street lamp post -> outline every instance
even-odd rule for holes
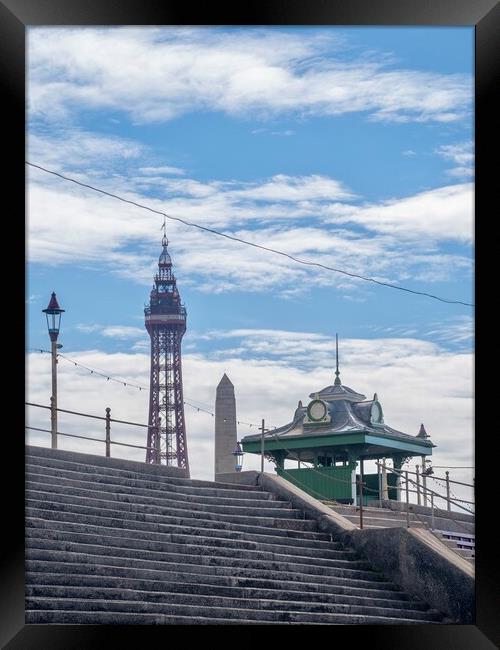
[[[57,349],[63,346],[57,344],[57,340],[59,332],[61,315],[65,310],[60,308],[56,296],[55,292],[53,292],[47,308],[43,310],[46,315],[49,336],[51,341],[52,365],[52,385],[51,408],[51,432],[52,436],[51,447],[57,449]]]

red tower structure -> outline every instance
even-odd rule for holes
[[[189,472],[184,412],[181,360],[181,341],[186,329],[186,310],[180,299],[172,269],[172,262],[167,248],[168,240],[165,234],[162,240],[163,249],[159,259],[158,269],[150,296],[150,303],[145,308],[145,325],[151,340],[150,400],[146,459],[146,463],[171,465],[185,468]]]

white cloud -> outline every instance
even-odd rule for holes
[[[75,128],[57,128],[48,136],[42,132],[31,131],[28,136],[29,157],[31,162],[48,166],[56,171],[67,170],[77,167],[81,169],[95,168],[96,166],[107,165],[111,162],[128,161],[137,159],[144,155],[145,147],[139,143],[122,137],[104,135]]]
[[[155,176],[158,175],[183,175],[187,172],[181,168],[170,166],[151,166],[147,167],[140,167],[139,170],[142,174]]]
[[[113,338],[121,340],[139,338],[145,335],[144,329],[132,326],[116,325],[109,325],[105,326],[93,323],[82,323],[75,326],[78,331],[86,334],[97,332],[101,335],[109,338]]]
[[[458,270],[470,270],[471,260],[457,254],[444,254],[437,246],[436,239],[464,240],[472,219],[471,190],[466,186],[454,186],[379,205],[358,207],[337,201],[345,190],[336,180],[323,177],[291,177],[282,175],[258,183],[200,183],[192,179],[171,179],[180,195],[164,199],[144,197],[121,179],[98,181],[97,185],[158,210],[239,236],[243,239],[277,249],[300,258],[393,282],[413,277],[428,281],[444,280]],[[72,263],[100,265],[133,280],[149,285],[156,262],[154,251],[158,249],[159,233],[161,217],[133,206],[124,204],[30,170],[28,202],[28,257],[30,261],[54,265]],[[173,221],[168,221],[168,234],[177,275],[185,283],[196,284],[198,289],[221,292],[241,288],[253,291],[278,290],[284,297],[306,288],[312,273],[318,286],[361,287],[359,282],[334,273],[296,264],[285,258],[193,229]],[[350,221],[376,233],[355,229],[349,230],[339,224]],[[315,218],[317,225],[301,225],[301,217]],[[336,200],[329,202],[325,197],[336,192]],[[319,226],[321,218],[335,223]]]
[[[429,240],[453,240],[468,243],[472,241],[473,233],[474,197],[472,184],[464,183],[430,190],[405,198],[396,198],[376,204],[361,206],[334,206],[327,209],[336,223],[356,223],[374,231],[390,234],[402,238],[413,238],[424,237]]]
[[[351,199],[355,196],[344,187],[342,183],[334,179],[319,175],[293,177],[279,173],[260,185],[253,183],[246,189],[228,190],[227,195],[232,198],[248,198],[254,201],[311,201],[318,200],[329,201]]]
[[[144,329],[139,328],[130,326],[124,326],[118,325],[116,326],[107,326],[102,329],[102,335],[110,338],[125,339],[144,337]]]
[[[474,319],[469,316],[461,316],[451,319],[446,323],[441,322],[431,324],[429,329],[425,334],[445,343],[450,343],[461,346],[469,346],[473,343],[474,333]]]
[[[370,398],[376,391],[383,406],[386,423],[409,434],[416,434],[422,421],[436,446],[433,455],[435,465],[473,465],[473,359],[471,354],[450,352],[438,345],[414,338],[342,339],[340,343],[340,368],[342,382]],[[263,416],[269,428],[289,422],[299,400],[307,402],[309,394],[331,384],[334,378],[334,340],[320,333],[244,329],[208,334],[221,340],[235,339],[238,346],[213,357],[193,352],[183,354],[184,399],[213,409],[216,387],[223,373],[227,373],[235,387],[238,419],[259,424]],[[61,408],[100,415],[108,405],[114,418],[146,424],[148,410],[148,392],[135,390],[92,375],[67,363],[59,363],[59,404]],[[186,406],[187,433],[192,477],[213,479],[213,445],[214,419],[209,415]],[[93,350],[85,352],[72,352],[70,357],[89,367],[99,369],[139,385],[149,386],[149,357],[148,353],[114,354]],[[28,358],[28,401],[47,404],[50,391],[50,355],[30,354]],[[99,420],[92,424],[82,418],[61,414],[60,431],[73,433],[99,435]],[[136,444],[145,444],[144,429],[113,425],[113,439]],[[103,454],[104,445],[65,438],[60,440],[60,447]],[[30,407],[28,414],[29,425],[50,429],[47,411]],[[124,448],[113,448],[113,455],[142,460],[143,452]],[[28,431],[28,439],[32,444],[49,445],[49,434]],[[245,458],[245,469],[258,468],[259,459],[248,454]],[[453,479],[470,481],[471,473],[451,470]],[[239,437],[257,431],[241,424],[238,433]],[[301,362],[307,357],[311,360],[305,365]]]
[[[461,74],[443,74],[390,67],[390,62],[381,54],[379,62],[363,57],[347,61],[334,32],[329,37],[323,30],[315,35],[294,34],[262,29],[236,30],[169,28],[111,28],[31,28],[29,34],[29,98],[31,115],[53,120],[68,117],[73,109],[84,110],[106,109],[126,112],[137,122],[166,121],[184,113],[200,110],[221,111],[231,115],[248,115],[265,117],[287,113],[334,115],[356,111],[368,112],[372,119],[390,121],[452,121],[462,117],[469,108],[473,92],[472,78]]]
[[[434,151],[446,160],[450,161],[456,165],[456,166],[447,171],[447,174],[455,178],[468,178],[474,174],[474,143],[470,142],[463,142],[451,145],[442,145]]]
[[[80,324],[75,325],[75,329],[80,332],[85,333],[92,333],[98,331],[102,329],[102,325],[97,324],[93,323],[78,323]]]

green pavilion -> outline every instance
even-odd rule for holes
[[[371,400],[342,384],[338,366],[338,345],[335,383],[309,395],[311,400],[305,407],[300,400],[291,422],[279,428],[259,434],[246,436],[240,441],[244,452],[260,454],[263,446],[266,458],[275,463],[277,473],[314,497],[324,500],[335,500],[342,503],[359,503],[359,480],[364,482],[363,503],[367,504],[371,499],[387,498],[400,499],[400,492],[396,474],[380,470],[374,474],[364,474],[364,461],[390,459],[396,471],[411,457],[422,457],[422,466],[425,467],[425,456],[431,456],[433,445],[422,424],[417,435],[410,435],[391,428],[385,423],[383,409],[376,392]],[[285,469],[285,460],[294,460],[297,467]]]

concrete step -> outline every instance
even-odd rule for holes
[[[168,603],[141,602],[120,600],[53,598],[44,597],[35,599],[31,598],[26,598],[26,610],[44,609],[42,610],[91,611],[138,614],[143,613],[148,615],[157,614],[238,619],[287,622],[288,621],[326,623],[378,623],[389,620],[395,623],[431,621],[438,620],[438,615],[432,611],[424,612],[407,612],[403,610],[388,610],[381,608],[373,608],[369,614],[361,614],[349,613],[350,606],[331,606],[338,609],[334,612],[276,611],[272,608],[272,601],[269,609],[261,607],[256,609],[250,609],[242,607],[211,606],[209,598],[203,605],[195,605]]]
[[[27,600],[32,601],[40,598],[65,599],[78,599],[134,602],[139,604],[150,603],[169,605],[185,605],[264,610],[271,610],[277,612],[289,611],[313,613],[317,612],[354,614],[385,615],[423,620],[436,620],[437,616],[422,603],[414,603],[407,601],[382,601],[363,598],[352,598],[350,602],[345,600],[345,596],[329,599],[318,599],[313,596],[305,600],[300,592],[287,593],[279,592],[270,593],[267,597],[258,597],[255,593],[251,596],[247,595],[241,589],[239,594],[223,595],[212,593],[200,589],[189,593],[180,593],[175,590],[170,592],[170,585],[166,585],[165,592],[126,590],[104,587],[70,587],[45,585],[41,587],[29,587],[26,593]]]
[[[470,521],[463,521],[460,519],[455,519],[457,513],[453,511],[450,512],[448,517],[444,516],[445,511],[435,509],[433,519],[431,513],[431,507],[427,508],[427,513],[421,513],[422,507],[414,504],[410,504],[413,509],[411,513],[412,518],[416,521],[422,522],[426,527],[445,530],[450,529],[458,533],[462,532],[474,534],[474,522],[472,516]],[[393,515],[397,517],[406,517],[405,512],[388,508],[374,507],[369,510],[377,511],[385,517]]]
[[[102,464],[92,464],[92,460],[83,463],[57,458],[39,457],[29,452],[25,458],[26,470],[29,474],[29,468],[33,466],[38,468],[55,469],[60,473],[65,472],[89,477],[89,480],[95,480],[95,477],[120,478],[136,481],[143,481],[148,473],[148,465],[139,464],[138,470],[120,469]],[[185,489],[189,493],[196,493],[203,494],[204,489],[209,490],[208,494],[213,494],[213,490],[221,490],[226,493],[217,496],[231,496],[240,491],[240,497],[245,499],[244,494],[253,498],[257,498],[264,493],[257,487],[234,483],[225,483],[173,477],[154,473],[148,476],[148,480],[154,482],[157,486],[163,486],[169,490],[176,486]],[[270,493],[266,493],[267,498],[272,498]]]
[[[136,614],[113,612],[89,611],[41,610],[25,610],[25,624],[46,624],[97,625],[174,625],[263,625],[282,625],[281,621],[269,621],[263,622],[256,620],[230,619],[154,614]],[[301,622],[289,624],[301,625]]]
[[[248,517],[258,516],[263,517],[283,517],[289,519],[296,519],[300,513],[290,505],[284,508],[281,503],[275,507],[273,501],[266,501],[267,506],[255,507],[236,505],[219,505],[215,502],[208,505],[201,499],[198,502],[190,501],[180,502],[172,501],[169,507],[171,510],[187,508],[191,511],[210,512],[217,514],[240,515]],[[45,492],[50,500],[59,501],[64,501],[66,494],[61,488],[60,492]],[[90,498],[69,494],[67,495],[75,501],[90,501]],[[106,497],[99,499],[102,503],[97,505],[104,507],[104,504],[111,502]],[[123,498],[120,503],[127,503]],[[149,507],[154,508],[154,503]],[[128,502],[132,506],[132,502]]]
[[[104,563],[108,565],[150,568],[160,568],[173,563],[182,562],[186,555],[197,555],[203,553],[203,544],[197,546],[187,543],[191,540],[186,536],[184,544],[179,544],[176,551],[154,552],[149,552],[147,557],[152,559],[144,559],[134,556],[132,551],[127,556],[121,555],[125,551],[120,551],[115,555],[106,552],[108,547],[99,546],[96,553],[84,552],[76,552],[52,549],[43,549],[28,547],[28,559],[77,563]],[[370,565],[363,560],[345,559],[340,558],[328,559],[306,555],[298,555],[294,553],[286,553],[255,551],[243,551],[237,555],[241,563],[244,567],[247,561],[259,560],[289,563],[295,563],[298,571],[303,567],[315,567],[370,571]],[[205,553],[218,560],[232,556],[230,547],[206,550]]]
[[[52,565],[48,563],[27,561],[27,584],[42,584],[82,586],[101,586],[106,585],[126,588],[164,591],[166,584],[175,585],[182,590],[184,585],[196,585],[200,583],[223,587],[240,587],[246,589],[293,590],[310,593],[365,595],[369,597],[402,600],[412,600],[409,596],[396,588],[394,584],[380,578],[372,580],[334,575],[297,573],[293,566],[286,570],[269,563],[260,568],[249,568],[236,565],[212,564],[209,557],[200,559],[200,564],[190,564],[189,555],[181,568],[171,566],[169,570],[156,571],[130,572],[123,568],[109,567],[104,565],[99,568],[86,566],[82,569],[75,565],[71,565],[71,573],[66,573],[56,566],[57,571],[51,571]]]
[[[61,525],[56,526],[56,522],[65,522],[70,525],[75,524],[84,525],[86,529],[90,526],[108,527],[114,529],[147,531],[167,534],[179,537],[187,535],[197,539],[197,543],[202,543],[202,538],[207,545],[221,545],[225,539],[227,545],[230,539],[233,548],[258,550],[266,548],[276,550],[275,546],[288,545],[293,545],[296,550],[312,548],[318,551],[330,549],[329,542],[305,539],[299,539],[281,535],[272,535],[273,530],[268,528],[261,533],[249,532],[222,527],[217,528],[209,527],[211,521],[204,526],[203,521],[189,520],[189,524],[157,523],[153,517],[136,513],[114,511],[111,517],[108,510],[106,515],[100,515],[95,512],[81,512],[77,506],[67,507],[63,510],[30,506],[26,508],[26,526],[61,529]]]
[[[25,531],[26,540],[35,539],[42,539],[59,541],[68,545],[72,543],[93,544],[98,544],[112,546],[126,546],[131,549],[138,549],[144,551],[159,551],[164,550],[172,543],[170,536],[163,534],[157,534],[153,536],[147,533],[138,534],[138,531],[125,531],[94,528],[92,533],[87,527],[80,527],[73,525],[70,531],[64,526],[57,528],[44,527],[38,526],[36,521],[29,519]],[[343,552],[343,557],[356,557],[356,554],[348,549],[343,549],[340,544],[331,542],[326,548],[331,551]],[[296,550],[293,538],[281,537],[283,545]],[[44,526],[48,526],[48,521],[43,521]]]
[[[253,508],[254,515],[251,519],[245,514],[228,514],[214,511],[212,505],[205,506],[201,503],[170,501],[165,494],[162,499],[130,496],[122,494],[109,496],[102,494],[94,489],[78,490],[87,493],[88,497],[78,494],[72,499],[72,489],[59,486],[53,486],[47,491],[44,484],[37,484],[35,489],[33,483],[27,481],[26,496],[37,501],[49,502],[53,503],[64,502],[92,504],[102,508],[139,510],[141,512],[158,512],[163,515],[169,514],[173,516],[192,517],[199,517],[204,520],[209,520],[240,523],[249,523],[266,528],[275,527],[285,530],[297,530],[295,537],[326,540],[329,536],[317,530],[317,523],[313,520],[304,519],[300,511],[281,508],[284,516],[276,518],[272,514],[279,511],[274,508]],[[248,512],[248,508],[242,508],[240,512]],[[293,518],[288,518],[289,513],[293,513]]]
[[[92,507],[102,509],[116,509],[127,510],[131,512],[141,512],[159,515],[171,513],[174,515],[185,512],[194,517],[202,517],[206,514],[218,517],[232,516],[237,518],[233,521],[259,520],[272,522],[276,518],[293,519],[302,518],[300,511],[295,509],[273,508],[249,508],[237,506],[220,506],[214,505],[206,506],[202,503],[187,503],[183,506],[177,503],[163,506],[134,502],[118,498],[111,500],[88,496],[76,496],[71,494],[26,490],[27,501],[34,500],[55,504],[58,508],[60,504],[80,504],[85,507]]]
[[[180,545],[172,542],[147,542],[125,536],[120,537],[104,535],[95,535],[71,533],[43,529],[39,530],[32,528],[27,528],[26,547],[33,548],[66,548],[66,550],[73,550],[77,544],[83,544],[87,546],[121,548],[134,554],[146,553],[177,552],[181,546],[184,551],[185,544]],[[341,549],[330,549],[323,551],[313,548],[298,549],[291,545],[280,545],[254,549],[273,554],[277,552],[288,553],[295,555],[300,552],[302,557],[318,557],[334,559],[358,559],[357,554],[353,551]],[[248,554],[251,558],[255,555],[253,549]]]
[[[162,505],[167,501],[172,504],[179,502],[183,504],[196,503],[202,503],[207,506],[211,504],[218,505],[238,506],[250,508],[284,508],[288,509],[292,506],[287,502],[265,497],[261,498],[241,498],[241,491],[232,497],[208,496],[170,491],[166,491],[157,487],[143,488],[130,485],[122,485],[118,483],[109,484],[103,483],[96,484],[87,480],[66,479],[59,476],[51,475],[30,471],[26,480],[26,488],[32,490],[52,491],[57,493],[62,492],[82,496],[88,496],[90,491],[100,494],[103,499],[113,499],[118,496],[129,497],[131,501],[139,501]]]
[[[48,504],[37,503],[36,507],[29,505],[26,509],[26,515],[28,519],[46,521],[75,523],[154,532],[169,534],[189,534],[197,536],[205,536],[236,541],[235,548],[255,548],[259,544],[293,545],[298,548],[312,548],[330,550],[339,549],[330,542],[321,540],[301,539],[284,535],[274,535],[272,528],[229,524],[225,527],[223,522],[215,522],[189,518],[184,522],[179,516],[177,524],[174,518],[162,517],[158,523],[152,515],[107,510],[99,515],[97,510],[82,512],[80,506],[65,506],[64,510],[53,508]],[[46,525],[40,524],[46,529]]]
[[[225,572],[222,567],[230,569],[230,575],[237,575],[238,569],[245,569],[241,575],[267,577],[266,569],[273,573],[283,571],[296,573],[301,572],[312,577],[322,575],[327,583],[330,577],[346,576],[379,581],[383,579],[377,572],[359,574],[351,564],[343,564],[342,567],[351,567],[347,572],[342,568],[325,567],[323,563],[312,562],[311,558],[251,550],[240,550],[236,552],[230,547],[207,547],[202,544],[197,545],[192,538],[185,537],[182,543],[174,543],[168,536],[155,536],[160,542],[153,540],[147,545],[165,552],[179,555],[183,565],[187,564],[219,567],[219,571]],[[26,540],[29,560],[31,548],[51,548],[50,542],[59,541],[65,546],[64,550],[71,551],[75,543],[106,546],[113,548],[131,548],[145,545],[144,539],[127,536],[134,535],[134,531],[125,531],[124,535],[103,528],[96,533],[93,527],[80,527],[81,532],[67,531],[66,526],[61,530],[28,528]],[[150,557],[150,551],[147,546],[142,552],[144,558]],[[355,554],[350,551],[346,558],[356,558]]]
[[[96,576],[72,576],[73,581],[63,582],[67,578],[58,574],[30,574],[30,584],[26,586],[26,596],[41,596],[45,595],[56,596],[83,597],[80,593],[95,594],[110,590],[117,594],[131,594],[125,599],[148,599],[150,593],[160,597],[166,591],[177,594],[199,594],[252,599],[268,599],[304,601],[328,603],[341,603],[369,605],[376,602],[379,606],[426,611],[428,607],[425,603],[411,599],[405,594],[383,590],[351,588],[332,588],[327,592],[301,588],[301,583],[296,584],[288,580],[274,583],[274,588],[262,588],[233,585],[229,582],[213,584],[213,576],[200,574],[195,576],[193,582],[166,582],[123,579],[116,577],[107,577],[105,587]]]
[[[457,545],[457,543],[452,540],[440,537],[441,541],[452,550],[462,557],[473,562],[475,558],[475,552],[474,548],[462,548]]]
[[[170,563],[151,563],[147,565],[148,560],[130,562],[128,566],[123,566],[123,559],[120,565],[120,558],[107,557],[101,560],[100,556],[84,558],[81,554],[76,562],[52,560],[32,560],[27,558],[25,562],[26,570],[56,573],[66,573],[74,572],[92,575],[111,575],[127,577],[161,579],[162,574],[172,573],[177,568]],[[295,572],[306,577],[309,581],[318,576],[349,578],[355,580],[365,580],[371,582],[387,582],[383,576],[374,571],[341,567],[330,567],[326,568],[322,566],[298,563],[292,559],[288,561],[280,559],[263,561],[215,556],[192,556],[187,553],[183,558],[182,570],[191,571],[191,565],[227,566],[251,569],[266,569]]]
[[[193,524],[214,529],[224,529],[263,536],[261,541],[266,541],[265,537],[276,537],[296,540],[293,544],[306,546],[316,543],[318,548],[322,547],[331,548],[332,538],[330,534],[322,533],[308,530],[308,522],[300,519],[275,519],[262,525],[253,521],[249,524],[243,523],[235,523],[232,516],[221,516],[209,518],[205,515],[199,518],[184,516],[189,513],[183,512],[181,516],[175,517],[167,517],[161,522],[167,524],[192,526]],[[42,519],[51,519],[51,513],[56,511],[56,508],[45,507],[48,502],[34,500],[33,510],[41,509]],[[115,514],[108,511],[103,511],[103,516]]]
[[[398,516],[394,516],[390,514],[368,513],[367,514],[363,508],[363,528],[376,527],[382,528],[389,527],[407,527],[407,522],[406,515],[402,515],[398,513]],[[331,508],[340,514],[359,527],[360,519],[359,512],[355,513],[338,508]],[[424,524],[417,521],[412,515],[410,518],[410,526],[414,528],[425,528]]]
[[[429,529],[444,529],[450,527],[454,527],[458,533],[463,531],[467,534],[474,534],[475,528],[473,523],[459,521],[455,522],[453,520],[435,516],[433,520],[432,517],[419,514],[418,519],[424,522],[425,526]]]
[[[400,590],[355,553],[318,530],[316,521],[307,519],[300,510],[256,486],[185,479],[182,475],[183,470],[63,451],[28,447],[26,467],[26,621],[30,623],[109,624],[284,624],[412,624],[443,621],[442,615]],[[387,519],[406,526],[405,513],[390,516],[366,509],[365,522]]]
[[[26,537],[47,536],[50,532],[54,531],[54,539],[66,539],[62,536],[66,532],[73,535],[91,534],[96,539],[102,536],[127,539],[132,538],[162,543],[172,543],[172,531],[168,529],[154,530],[148,525],[144,526],[133,522],[122,522],[119,527],[116,521],[113,527],[106,526],[107,521],[81,522],[65,514],[56,518],[49,518],[53,511],[42,512],[42,517],[35,517],[36,513],[30,512],[26,520]],[[258,543],[275,543],[279,545],[291,545],[298,548],[304,545],[304,540],[286,535],[280,535],[272,536],[272,529],[264,535],[258,535],[252,534],[253,540],[246,540],[244,534],[240,533],[239,542],[234,548],[258,550]],[[331,542],[322,542],[318,549],[323,548],[334,550],[343,550],[339,543]],[[193,537],[192,543],[197,543],[197,537]]]
[[[189,550],[191,554],[206,553],[208,549],[204,544],[194,544],[192,539],[189,544],[172,542],[162,544],[160,549],[156,550],[140,548],[142,545],[123,539],[113,538],[115,543],[111,546],[107,540],[104,544],[96,540],[90,543],[42,538],[38,536],[26,536],[26,549],[49,549],[108,555],[115,555],[120,554],[124,557],[141,557],[146,553],[148,557],[160,559],[162,554],[183,553]],[[299,559],[303,562],[329,559],[343,561],[358,562],[359,559],[355,552],[339,550],[319,552],[315,549],[298,549],[292,546],[270,546],[253,550],[241,550],[237,557],[252,559],[272,559],[279,555],[292,556]],[[210,552],[215,555],[228,555],[226,545],[216,549],[210,547]],[[112,553],[109,549],[116,549]]]
[[[25,620],[27,624],[50,624],[119,625],[244,625],[281,625],[285,624],[298,625],[303,625],[302,620],[265,620],[229,619],[188,615],[174,615],[119,612],[85,611],[45,610],[25,610]],[[337,618],[337,624],[378,624],[397,625],[421,623],[419,621],[387,618],[373,619],[373,617],[344,616]],[[324,621],[318,622],[307,621],[307,625],[324,625]]]

